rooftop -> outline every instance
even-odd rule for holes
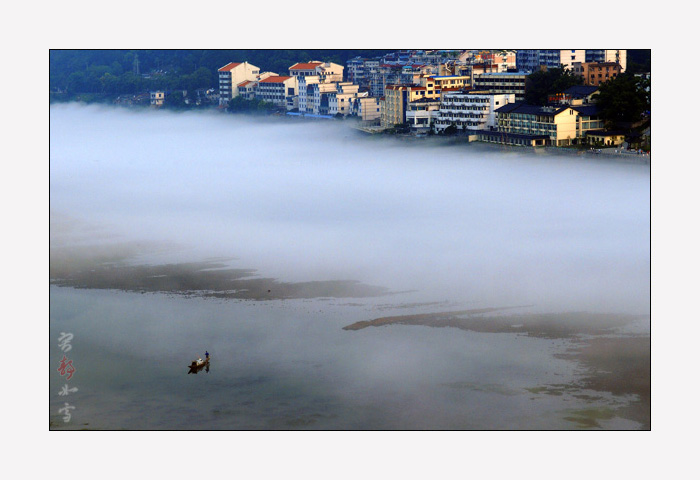
[[[231,62],[226,65],[218,69],[219,72],[230,71],[240,65],[241,65],[241,62],[236,63],[232,62]]]
[[[584,97],[592,94],[599,90],[599,87],[595,86],[583,85],[578,85],[567,88],[563,93],[574,96],[580,96]]]
[[[580,114],[584,116],[593,116],[598,115],[599,111],[599,109],[597,105],[584,105],[582,106],[572,106],[571,108],[575,110]]]
[[[259,83],[282,83],[287,80],[292,78],[294,77],[288,76],[271,76],[259,81]]]
[[[528,74],[524,72],[485,72],[477,75],[481,76],[527,76]]]
[[[297,63],[295,64],[290,67],[289,66],[289,70],[314,70],[317,66],[322,65],[323,62],[317,61],[311,61],[313,62]]]
[[[567,106],[561,107],[545,107],[517,102],[508,104],[496,109],[496,112],[501,114],[506,113],[512,113],[525,114],[549,116],[554,116],[568,108]]]

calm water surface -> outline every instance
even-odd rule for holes
[[[65,105],[51,107],[50,203],[52,218],[52,255],[65,245],[86,252],[95,244],[137,245],[133,263],[195,261],[213,257],[233,258],[231,265],[284,281],[355,280],[389,289],[393,294],[375,298],[329,298],[265,301],[220,299],[50,286],[50,339],[64,332],[74,333],[70,355],[77,370],[70,383],[79,390],[66,398],[57,394],[66,382],[54,371],[62,355],[53,341],[50,345],[50,418],[55,428],[136,429],[505,429],[573,428],[570,411],[619,405],[627,400],[598,393],[595,399],[533,393],[537,386],[574,383],[581,373],[581,365],[556,356],[571,346],[568,341],[420,326],[395,325],[348,331],[343,326],[380,317],[484,307],[531,305],[532,312],[607,311],[636,314],[649,312],[650,232],[649,167],[500,150],[476,145],[453,146],[359,137],[339,123],[270,122],[223,115],[138,112],[108,108]],[[212,353],[211,371],[187,376],[187,365],[206,350]],[[638,424],[616,417],[599,421],[604,428],[637,428]],[[57,410],[69,399],[75,407],[70,424],[64,424]],[[158,245],[157,252],[137,250],[145,245]]]

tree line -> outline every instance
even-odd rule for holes
[[[294,63],[313,60],[328,61],[345,66],[348,60],[357,56],[371,58],[387,54],[389,50],[311,50],[50,50],[49,76],[50,90],[76,94],[81,93],[130,94],[153,90],[189,90],[218,88],[218,69],[228,63],[246,61],[259,67],[263,71],[271,71],[284,76]]]

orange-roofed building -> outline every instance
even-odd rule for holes
[[[336,91],[335,84],[343,81],[343,75],[344,67],[335,63],[329,62],[309,61],[311,62],[297,63],[289,67],[289,74],[298,80],[298,104],[299,112],[303,114],[310,113],[319,114],[321,107],[321,103],[327,106],[327,98],[322,98],[324,93]]]
[[[231,62],[218,69],[219,83],[219,105],[227,105],[230,100],[238,95],[238,85],[247,80],[253,82],[260,73],[260,68],[246,62]]]
[[[289,72],[291,76],[307,76],[316,74],[316,67],[322,64],[324,62],[316,61],[311,61],[309,62],[299,62],[289,67]]]
[[[295,104],[298,93],[298,82],[296,77],[292,76],[270,76],[259,81],[257,85],[256,98],[265,101],[272,103],[279,107],[283,107],[289,110],[296,108]]]

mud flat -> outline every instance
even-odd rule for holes
[[[651,385],[650,381],[651,363],[650,335],[646,334],[626,334],[620,329],[640,320],[649,319],[649,315],[592,314],[583,312],[550,314],[521,314],[505,315],[498,313],[511,307],[502,307],[384,317],[354,323],[343,328],[347,330],[358,330],[370,327],[383,327],[391,325],[417,325],[433,327],[449,327],[484,333],[514,333],[549,339],[564,339],[570,342],[568,350],[556,357],[576,362],[581,368],[582,372],[573,383],[553,385],[539,385],[525,390],[534,395],[566,395],[578,399],[592,401],[592,407],[566,412],[564,418],[578,428],[603,428],[601,423],[616,418],[631,420],[638,423],[641,429],[651,429]],[[615,400],[606,404],[595,404],[607,395]]]
[[[485,333],[520,333],[543,338],[569,338],[579,335],[599,335],[613,332],[617,329],[647,316],[643,315],[594,314],[583,312],[577,312],[553,314],[532,314],[492,315],[492,313],[521,307],[507,307],[483,308],[477,309],[383,317],[367,321],[360,321],[344,327],[345,330],[358,330],[369,327],[377,327],[395,324],[404,325],[418,325],[434,327],[450,327]]]
[[[381,296],[389,292],[385,288],[363,284],[353,280],[319,281],[287,283],[271,278],[256,277],[256,270],[231,268],[224,262],[208,261],[158,265],[131,265],[112,261],[95,260],[91,262],[84,258],[74,263],[63,261],[57,253],[55,263],[53,252],[50,267],[50,281],[52,285],[80,288],[109,289],[137,292],[155,292],[179,295],[237,299],[272,300],[276,299],[327,298],[351,298]]]

